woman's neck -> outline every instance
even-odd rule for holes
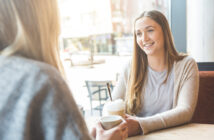
[[[167,64],[165,58],[165,56],[163,55],[159,55],[157,56],[148,56],[148,64],[150,67],[151,68],[155,71],[159,72],[163,71],[167,68]]]

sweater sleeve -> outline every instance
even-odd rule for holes
[[[33,134],[34,139],[41,138],[46,139],[59,140],[57,139],[66,140],[90,140],[91,138],[88,132],[87,127],[79,110],[75,102],[67,85],[58,72],[49,71],[46,76],[42,76],[38,79],[44,79],[43,82],[36,86],[38,89],[38,93],[34,98],[31,107],[32,112],[29,116],[30,128],[30,134]]]
[[[198,96],[199,78],[198,70],[196,62],[192,59],[190,59],[178,69],[180,77],[179,76],[180,81],[176,81],[180,84],[174,86],[179,90],[175,91],[178,92],[176,99],[177,104],[176,104],[174,108],[168,111],[161,113],[157,114],[153,116],[143,118],[141,117],[138,118],[140,124],[143,132],[145,134],[149,133],[149,132],[161,129],[183,124],[189,122],[191,119],[195,109],[197,101]]]
[[[131,61],[130,59],[126,65],[125,63],[125,65],[119,76],[119,80],[118,80],[116,85],[112,93],[112,96],[113,100],[121,98],[121,99],[125,100],[125,96],[127,88],[129,75],[130,71]]]

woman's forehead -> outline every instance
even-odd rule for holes
[[[154,20],[148,17],[143,17],[139,19],[135,22],[135,30],[144,29],[151,27],[155,27],[154,28],[158,26],[159,26]]]

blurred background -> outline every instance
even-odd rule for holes
[[[214,1],[212,0],[160,0],[59,0],[59,4],[61,19],[61,31],[60,42],[61,56],[65,69],[69,86],[70,86],[73,95],[78,104],[86,115],[95,116],[101,114],[95,110],[93,114],[91,110],[92,108],[89,88],[86,84],[86,81],[111,81],[114,88],[124,64],[131,58],[133,43],[133,27],[134,19],[140,15],[144,10],[158,10],[165,14],[169,22],[174,37],[176,48],[179,52],[187,53],[193,57],[199,63],[213,64],[214,60],[214,7],[213,9]]]

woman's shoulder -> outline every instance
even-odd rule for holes
[[[21,65],[20,65],[22,68],[22,69],[27,71],[31,73],[33,72],[36,73],[43,75],[46,75],[52,77],[52,76],[54,77],[58,76],[61,77],[61,76],[57,69],[51,65],[46,63],[30,59],[21,57],[17,57],[19,58],[15,58],[17,64],[19,65],[21,63]]]
[[[29,101],[35,97],[39,97],[44,99],[47,98],[57,97],[57,100],[63,100],[69,96],[70,98],[70,90],[65,81],[59,72],[52,66],[48,64],[26,58],[20,57],[15,57],[11,56],[13,57],[8,57],[4,58],[4,60],[2,64],[0,64],[0,79],[4,79],[5,80],[0,80],[0,88],[5,86],[3,85],[11,84],[9,85],[11,86],[7,88],[13,89],[12,91],[8,90],[7,89],[8,94],[10,94],[14,96],[17,94],[20,96],[20,100],[25,100],[25,97],[28,97],[29,102],[33,101]],[[18,92],[14,95],[13,91],[17,91]],[[40,100],[39,103],[43,102],[45,100]],[[2,60],[0,57],[0,61]]]
[[[175,62],[175,66],[177,67],[181,67],[184,66],[184,67],[189,65],[193,65],[197,64],[195,60],[195,59],[190,56],[185,56],[180,60]]]
[[[8,77],[8,80],[14,80],[12,81],[17,82],[21,81],[23,83],[27,84],[25,81],[30,81],[32,82],[28,82],[28,84],[33,84],[43,83],[46,81],[54,81],[63,82],[63,79],[61,75],[57,70],[57,69],[50,65],[45,63],[30,59],[22,57],[16,56],[12,56],[10,57],[1,57],[1,61],[4,63],[1,63],[1,72],[5,74],[6,75],[11,75],[11,77]]]
[[[123,69],[130,69],[131,68],[132,60],[131,58],[129,59],[125,62],[123,67],[125,68]]]
[[[196,62],[195,59],[190,56],[185,56],[184,58],[174,63],[174,69],[176,74],[180,74],[178,73],[183,74],[181,73],[185,74],[189,73],[189,74],[193,73],[197,73],[198,71],[198,67]]]
[[[131,70],[132,59],[130,57],[129,60],[128,58],[122,66],[121,73],[123,73],[123,75],[127,77],[129,74]]]

